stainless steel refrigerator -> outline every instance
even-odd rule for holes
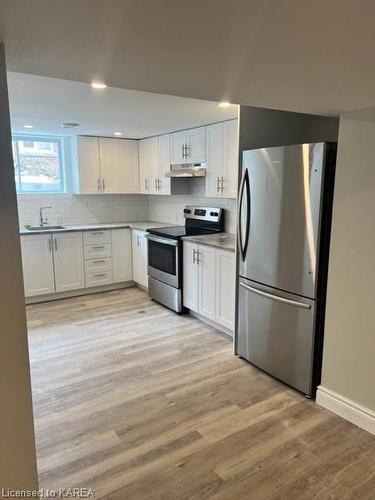
[[[328,257],[336,148],[335,143],[313,143],[244,151],[242,158],[242,174],[239,192],[238,225],[238,267],[237,310],[235,352],[258,367],[309,396],[313,396],[320,379]]]

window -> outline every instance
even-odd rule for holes
[[[62,145],[62,138],[21,136],[12,137],[12,144],[16,184],[17,192],[21,194],[38,193],[61,193],[65,192],[64,172],[63,166]]]

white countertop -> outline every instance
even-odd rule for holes
[[[63,225],[63,229],[52,229],[30,230],[26,228],[20,228],[20,235],[26,235],[41,234],[50,233],[73,232],[88,231],[106,229],[112,229],[127,228],[140,230],[145,231],[148,229],[162,227],[172,226],[173,224],[151,221],[141,221],[135,222],[132,221],[128,222],[106,223],[91,224],[75,225]]]

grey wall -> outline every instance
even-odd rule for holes
[[[333,141],[337,141],[338,133],[339,119],[326,117],[260,108],[244,106],[240,106],[240,152],[247,149],[252,149],[310,142]]]
[[[27,337],[21,266],[21,261],[18,231],[17,204],[15,190],[10,137],[10,129],[4,53],[4,47],[0,43],[0,214],[0,225],[1,229],[0,248],[0,402],[0,488],[25,489],[37,489],[37,478],[30,382]]]
[[[340,123],[331,244],[331,250],[329,270],[322,380],[323,386],[375,412],[375,316],[374,312],[375,298],[374,286],[375,278],[375,109],[372,114],[372,120],[358,119],[354,116],[341,118]]]

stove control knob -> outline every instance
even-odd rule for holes
[[[191,210],[189,209],[184,209],[184,213],[189,214],[191,213]]]
[[[219,215],[218,212],[210,212],[210,216],[217,217]]]

